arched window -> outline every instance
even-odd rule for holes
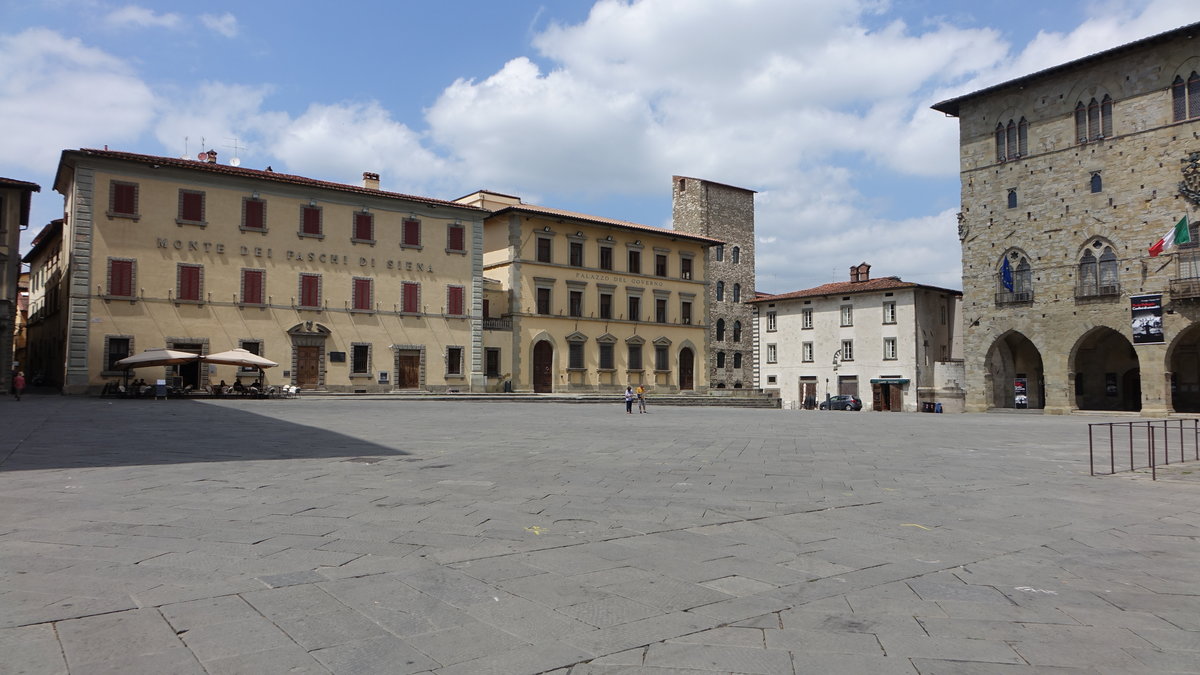
[[[995,132],[996,158],[997,162],[1004,162],[1007,158],[1005,137],[1006,139],[1005,129],[1003,123],[998,123]]]
[[[1028,124],[1025,118],[1023,116],[1018,123],[1018,138],[1017,151],[1020,157],[1028,154]]]
[[[1021,117],[1018,121],[1011,119],[1006,124],[1002,122],[998,123],[995,130],[996,156],[998,162],[1017,159],[1028,154],[1028,132],[1029,124],[1025,118]]]
[[[1079,143],[1085,143],[1113,136],[1113,99],[1106,93],[1099,102],[1095,97],[1086,103],[1079,101],[1074,109],[1076,137]]]
[[[741,336],[741,332],[742,326],[740,321],[735,321],[734,324],[732,334],[732,339],[734,343],[740,342]]]
[[[1101,101],[1101,133],[1103,137],[1111,137],[1113,134],[1113,128],[1112,113],[1113,103],[1111,97],[1106,94]]]
[[[1078,273],[1077,297],[1113,296],[1119,294],[1119,280],[1118,259],[1112,248],[1097,240],[1092,243],[1091,248],[1084,251],[1080,257]]]
[[[1097,295],[1098,287],[1098,261],[1091,250],[1085,250],[1079,261],[1077,292],[1077,296],[1087,297]]]
[[[1016,208],[1018,203],[1017,198],[1017,193],[1015,188],[1009,190],[1007,196],[1007,208]]]
[[[716,301],[723,301],[724,297],[724,281],[717,281],[716,288]]]
[[[1119,273],[1117,256],[1111,247],[1105,247],[1104,251],[1099,258],[1099,270],[1100,292],[1105,295],[1113,295],[1119,293]]]
[[[731,261],[734,265],[740,262],[740,247],[734,246],[731,253]]]
[[[725,319],[718,319],[716,323],[716,341],[723,341],[725,338]]]
[[[997,275],[997,286],[996,301],[998,305],[1033,301],[1032,271],[1027,258],[1024,254],[1016,251],[1011,251],[1001,260]]]
[[[1187,82],[1188,112],[1187,114],[1189,119],[1193,118],[1200,117],[1200,76],[1194,70],[1190,75]]]
[[[1103,186],[1100,172],[1096,172],[1091,175],[1090,188],[1092,193],[1097,193],[1102,192]]]
[[[1075,115],[1075,124],[1077,143],[1084,143],[1088,140],[1087,129],[1087,109],[1081,100],[1077,104],[1074,111]]]
[[[1100,106],[1096,99],[1092,98],[1088,105],[1088,139],[1095,139],[1100,137]]]
[[[725,352],[719,351],[716,356],[716,368],[725,368]]]
[[[736,351],[733,355],[733,368],[738,369],[742,368],[742,353]]]
[[[735,283],[733,287],[733,299],[732,297],[734,303],[740,302],[740,283]]]
[[[718,244],[715,248],[715,261],[722,261],[724,256],[724,244]]]
[[[1006,154],[1009,159],[1015,159],[1018,155],[1017,125],[1013,120],[1009,120],[1006,129]]]

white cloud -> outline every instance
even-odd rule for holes
[[[7,131],[0,135],[0,155],[6,164],[32,171],[46,171],[55,165],[60,151],[65,148],[125,143],[135,140],[150,125],[155,113],[156,99],[150,88],[138,78],[124,62],[100,50],[86,46],[80,41],[43,28],[32,28],[15,35],[0,35],[0,128]]]
[[[180,14],[172,13],[157,13],[150,9],[134,5],[127,5],[111,12],[105,18],[105,23],[115,27],[126,27],[130,26],[142,28],[150,28],[155,27],[172,29],[180,27],[184,21]]]
[[[232,38],[236,36],[239,28],[237,20],[235,16],[228,11],[221,15],[203,14],[200,18],[203,24],[210,29],[228,38]]]

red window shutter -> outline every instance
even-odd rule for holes
[[[203,209],[204,195],[201,193],[182,191],[180,194],[180,211],[179,218],[186,221],[197,222],[203,221]]]
[[[371,299],[372,283],[370,279],[355,279],[353,292],[354,298],[353,302],[355,310],[368,310],[372,309],[372,297]]]
[[[308,307],[319,307],[319,276],[310,274],[301,275],[301,306]]]
[[[321,235],[321,213],[320,209],[313,207],[303,207],[303,214],[302,231],[304,234],[317,235]]]
[[[136,194],[137,186],[132,184],[126,184],[114,183],[112,201],[110,208],[113,213],[125,215],[136,215]]]
[[[454,251],[461,251],[465,250],[465,231],[463,227],[458,225],[449,225],[447,233],[447,249]]]
[[[110,262],[110,282],[109,295],[119,297],[132,297],[132,293],[133,262],[124,260],[114,260]]]
[[[265,229],[265,203],[261,201],[248,200],[244,202],[245,215],[244,226],[247,229],[253,229],[258,230]]]
[[[201,295],[200,286],[201,268],[197,266],[189,266],[180,267],[179,290],[179,299],[196,301],[200,300]]]
[[[403,285],[403,312],[412,313],[417,313],[419,310],[419,284],[406,281]]]
[[[256,270],[243,270],[243,303],[250,304],[263,304],[263,272]]]
[[[356,213],[354,223],[354,238],[358,240],[370,241],[374,239],[373,234],[373,216],[369,213]]]
[[[415,220],[404,220],[403,237],[403,244],[407,246],[420,246],[421,239],[420,232],[420,222]]]
[[[462,287],[454,286],[448,287],[448,314],[453,315],[464,315],[463,304],[464,296]]]

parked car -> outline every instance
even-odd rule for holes
[[[837,395],[829,398],[828,401],[823,401],[820,405],[820,410],[846,410],[857,411],[862,409],[862,401],[858,397],[851,395]]]

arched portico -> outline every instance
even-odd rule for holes
[[[1074,406],[1081,410],[1140,411],[1142,406],[1141,397],[1140,362],[1133,345],[1123,334],[1107,326],[1097,326],[1084,333],[1077,341],[1072,351],[1068,368],[1073,375]]]
[[[1200,323],[1196,323],[1183,330],[1172,342],[1169,349],[1167,361],[1170,374],[1170,394],[1171,406],[1174,412],[1200,413]]]
[[[1041,409],[1045,407],[1044,371],[1040,352],[1030,339],[1018,331],[1008,331],[994,339],[985,359],[985,386],[989,396],[988,403],[991,408],[1020,408]]]

